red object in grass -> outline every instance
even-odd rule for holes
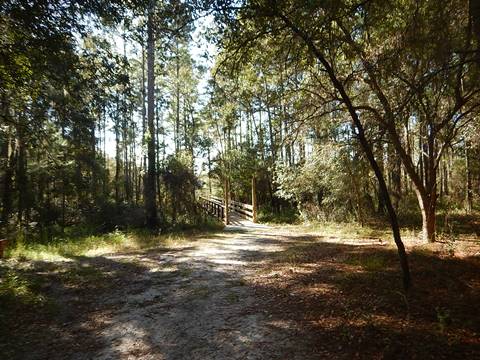
[[[8,241],[5,239],[1,239],[0,242],[0,258],[3,258],[4,250],[6,248]]]

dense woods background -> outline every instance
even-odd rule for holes
[[[448,218],[455,213],[476,214],[480,192],[480,102],[479,7],[474,0],[410,1],[327,1],[323,2],[255,1],[238,2],[126,1],[62,1],[34,2],[7,0],[0,5],[0,114],[0,213],[2,237],[43,242],[70,232],[86,231],[101,232],[119,228],[148,226],[157,229],[196,225],[204,221],[195,204],[199,193],[224,196],[224,182],[229,180],[231,198],[250,203],[252,177],[256,178],[261,221],[355,221],[359,223],[382,221],[396,212],[401,224],[423,229],[424,241],[435,241],[435,233],[452,231]],[[206,39],[215,45],[198,47]]]

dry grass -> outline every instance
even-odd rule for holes
[[[274,256],[266,259],[259,275],[250,280],[264,300],[272,318],[272,324],[294,323],[302,338],[307,339],[314,352],[342,358],[386,358],[451,359],[480,358],[480,289],[480,240],[458,234],[454,240],[448,238],[437,244],[417,245],[418,241],[407,242],[414,286],[408,296],[403,293],[397,253],[385,231],[361,228],[351,231],[351,226],[333,225],[325,228],[308,227],[310,233]]]
[[[41,261],[64,261],[76,256],[95,256],[112,253],[161,247],[174,247],[211,232],[218,232],[222,228],[213,228],[163,234],[153,234],[147,231],[116,231],[105,234],[74,237],[57,238],[47,243],[42,243],[19,241],[15,242],[12,246],[8,247],[5,256],[6,258]]]

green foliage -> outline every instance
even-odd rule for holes
[[[143,237],[135,235],[126,234],[119,231],[114,232],[102,235],[88,235],[78,236],[56,237],[43,243],[35,242],[27,242],[19,238],[13,246],[9,247],[6,256],[12,258],[43,259],[51,260],[71,257],[83,255],[90,251],[102,251],[102,249],[114,249],[118,247],[128,247],[131,243],[142,242]]]
[[[16,236],[43,244],[60,237],[80,237],[71,231],[85,227],[84,234],[143,227],[145,221],[144,202],[155,197],[164,229],[189,227],[203,223],[194,200],[200,185],[198,178],[215,177],[213,192],[221,195],[225,179],[229,179],[232,199],[247,203],[251,202],[251,179],[256,178],[260,222],[291,222],[300,219],[322,221],[357,221],[363,224],[370,217],[382,218],[385,209],[375,179],[357,141],[358,132],[352,129],[345,95],[353,103],[402,221],[417,225],[421,223],[415,189],[439,193],[438,211],[448,224],[448,215],[468,207],[478,208],[479,186],[478,58],[478,38],[472,31],[469,9],[463,0],[367,2],[282,2],[273,7],[266,1],[247,2],[221,9],[214,7],[216,25],[206,34],[218,43],[207,89],[200,90],[207,61],[200,65],[192,51],[193,14],[211,3],[156,2],[155,23],[159,32],[153,70],[155,76],[154,119],[146,126],[147,61],[145,23],[146,2],[77,2],[51,1],[48,6],[11,0],[0,4],[0,102],[2,113],[0,132],[0,230],[12,238]],[[147,157],[155,161],[157,194],[145,197],[148,169]],[[331,77],[338,79],[346,94],[340,94]],[[473,204],[466,204],[466,193],[472,194]],[[146,149],[147,142],[155,143],[155,149]],[[431,164],[438,179],[428,172]]]
[[[13,258],[37,260],[63,260],[80,256],[91,255],[95,255],[126,250],[141,249],[162,246],[167,246],[187,240],[190,236],[200,233],[220,231],[224,225],[216,221],[207,219],[200,223],[188,226],[179,227],[173,231],[163,234],[152,234],[150,231],[141,229],[126,231],[117,230],[104,234],[90,235],[72,235],[60,237],[60,236],[41,243],[37,241],[30,241],[20,238],[8,247],[5,256],[8,258]]]
[[[387,264],[387,260],[384,256],[378,255],[373,255],[369,256],[353,256],[348,258],[345,262],[347,264],[362,267],[364,270],[372,272],[378,272],[385,271]]]
[[[359,216],[358,212],[359,207],[365,207],[366,198],[363,189],[368,188],[368,173],[359,159],[352,158],[348,147],[331,144],[317,146],[306,162],[293,168],[278,164],[276,181],[278,185],[277,195],[286,200],[291,200],[296,203],[301,216],[307,220],[326,220],[343,219],[353,216],[358,220]],[[361,177],[362,172],[364,177]]]
[[[229,174],[231,181],[230,189],[233,194],[235,194],[235,198],[248,203],[251,201],[251,186],[252,176],[256,173],[257,169],[256,150],[253,148],[244,147],[239,149],[233,149],[224,154],[225,160],[215,171],[218,175],[219,179],[224,179],[225,174]]]
[[[230,304],[235,304],[239,302],[240,301],[240,297],[239,294],[233,292],[229,292],[225,297],[225,300]]]
[[[161,174],[170,203],[171,215],[171,220],[173,224],[184,224],[195,223],[198,219],[198,215],[195,196],[195,190],[201,187],[198,179],[193,172],[192,167],[193,158],[187,152],[183,152],[176,156],[169,156],[166,160],[165,166],[163,168]]]
[[[13,270],[10,269],[2,271],[0,278],[0,304],[11,306],[18,302],[32,306],[41,306],[45,304],[46,300],[38,291],[39,283],[25,277]]]
[[[262,223],[285,224],[296,224],[299,220],[299,215],[298,211],[295,207],[291,206],[283,207],[279,212],[269,206],[264,206],[259,209],[257,217],[258,222]]]
[[[438,307],[437,307],[434,309],[436,310],[436,314],[439,332],[444,333],[451,322],[450,310]]]

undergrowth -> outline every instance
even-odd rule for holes
[[[10,243],[5,252],[5,258],[13,258],[29,260],[63,260],[77,256],[90,256],[127,250],[144,249],[159,246],[173,246],[177,244],[188,240],[196,235],[220,230],[224,225],[212,222],[199,227],[184,229],[176,229],[164,234],[153,233],[144,229],[140,229],[123,231],[117,230],[104,234],[82,235],[73,236],[55,237],[50,240],[41,242],[34,241],[24,236],[19,236]]]
[[[292,207],[283,209],[282,211],[274,211],[269,207],[263,206],[259,211],[257,220],[261,223],[280,224],[294,224],[299,222],[299,218],[298,211]]]
[[[31,306],[41,306],[46,304],[46,298],[37,290],[40,286],[38,279],[34,279],[28,278],[10,268],[1,274],[0,279],[0,302],[2,305],[0,308],[4,306],[12,306],[16,304],[27,304]]]

